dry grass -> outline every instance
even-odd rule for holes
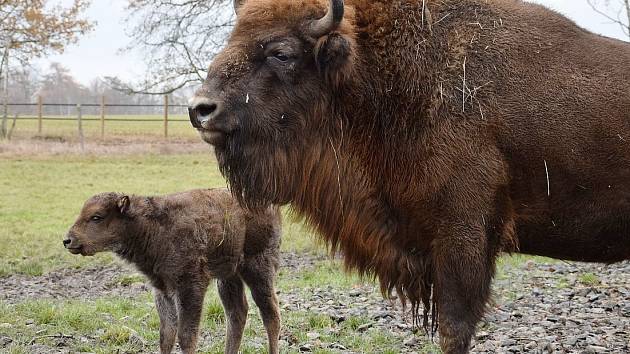
[[[108,116],[115,121],[106,121],[105,130],[105,135],[101,137],[101,121],[88,120],[83,122],[83,129],[85,140],[84,148],[82,150],[78,133],[78,126],[76,121],[44,120],[41,133],[38,133],[37,120],[19,120],[10,140],[0,140],[0,157],[23,157],[69,155],[126,155],[149,154],[173,154],[210,151],[208,145],[202,142],[197,133],[190,125],[186,117],[181,115],[173,115],[168,127],[168,138],[164,138],[164,126],[162,121],[154,121],[161,116],[149,115]],[[84,117],[93,119],[96,117]]]
[[[211,152],[211,148],[199,139],[195,140],[187,139],[167,139],[155,137],[139,137],[131,139],[114,139],[87,141],[82,151],[78,141],[64,139],[57,137],[36,137],[30,139],[8,140],[0,141],[0,157],[26,157],[72,155],[127,155],[150,154],[179,154],[188,153]]]

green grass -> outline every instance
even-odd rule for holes
[[[601,281],[597,275],[589,272],[585,272],[587,273],[583,273],[578,276],[578,281],[582,284],[588,286],[595,286],[599,285]]]
[[[97,343],[99,349],[103,352],[127,351],[132,350],[138,351],[138,343],[133,341],[133,337],[153,342],[157,341],[158,337],[159,320],[152,304],[149,293],[141,299],[107,298],[92,301],[70,300],[65,301],[33,300],[10,306],[0,303],[0,323],[4,324],[2,331],[13,338],[16,343],[25,348],[30,344],[40,344],[54,347],[59,335],[70,336],[70,346],[80,352],[83,346],[89,347],[82,339]]]
[[[226,186],[212,155],[205,152],[185,155],[55,156],[30,158],[10,157],[0,161],[0,239],[4,241],[0,251],[0,277],[15,274],[35,276],[58,269],[110,264],[115,258],[109,254],[100,254],[94,257],[73,256],[67,253],[61,243],[64,234],[71,225],[86,199],[93,194],[105,191],[117,191],[142,195],[161,194],[197,188]],[[77,298],[59,300],[26,299],[16,304],[0,303],[0,334],[11,337],[15,342],[0,350],[9,353],[27,353],[33,351],[32,343],[55,348],[61,340],[74,352],[86,351],[99,353],[152,351],[157,348],[159,323],[151,292],[133,298],[105,297],[92,300]],[[395,353],[402,340],[392,334],[369,330],[358,332],[357,328],[371,319],[353,316],[339,324],[326,315],[304,311],[284,311],[283,315],[283,333],[299,343],[307,342],[306,333],[317,332],[323,343],[338,343],[355,352],[372,352]],[[296,291],[306,295],[316,288],[329,287],[331,291],[343,292],[363,282],[359,277],[344,274],[338,261],[326,260],[302,271],[280,270],[278,288],[280,292]],[[200,350],[204,353],[222,353],[224,347],[225,317],[215,286],[211,286],[206,297],[202,322],[203,334],[212,338]],[[285,216],[282,249],[290,252],[325,254],[325,250],[302,224]],[[249,297],[250,309],[248,324],[241,349],[243,353],[258,353],[266,351],[266,336],[255,303]],[[112,286],[127,286],[147,281],[137,273],[114,278]],[[334,351],[323,344],[312,348],[314,353],[328,353]],[[283,352],[296,353],[296,349],[283,348]],[[69,337],[60,340],[59,335]]]
[[[342,265],[340,261],[323,261],[317,263],[313,269],[306,269],[296,273],[289,270],[279,269],[279,276],[287,281],[278,283],[278,287],[282,290],[323,287],[350,288],[355,285],[363,283],[364,280],[360,279],[356,274],[345,274],[342,270]]]
[[[161,194],[195,188],[225,185],[209,154],[156,156],[147,155],[121,158],[109,157],[58,157],[23,160],[19,158],[0,160],[0,183],[3,191],[0,195],[0,239],[4,240],[5,247],[0,248],[0,276],[15,273],[35,275],[62,267],[76,267],[95,262],[110,263],[112,256],[105,254],[89,259],[71,256],[62,248],[61,241],[64,234],[74,221],[84,202],[91,195],[106,191],[117,191],[136,194]]]
[[[60,242],[88,197],[99,192],[114,191],[143,195],[162,194],[196,188],[226,186],[210,153],[177,155],[149,155],[118,157],[94,157],[69,156],[32,159],[11,158],[0,161],[0,235],[4,245],[0,250],[0,277],[15,273],[37,275],[63,267],[79,267],[95,263],[105,264],[112,262],[112,255],[100,254],[93,258],[76,257],[67,253]],[[313,238],[301,224],[288,221],[285,226],[283,244],[283,249],[296,251],[313,250]]]
[[[145,282],[145,278],[143,275],[139,274],[128,274],[120,276],[116,279],[115,284],[111,284],[114,285],[119,284],[124,286],[128,286],[137,283],[143,283]]]

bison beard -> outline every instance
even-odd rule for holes
[[[333,0],[327,13],[323,0],[244,0],[234,31],[226,48],[211,64],[206,82],[196,98],[206,106],[192,107],[191,120],[207,119],[211,127],[227,127],[224,144],[214,146],[220,166],[239,202],[254,210],[270,203],[287,204],[326,240],[332,253],[342,252],[345,267],[379,279],[384,296],[396,294],[411,305],[415,320],[428,328],[430,314],[437,323],[444,353],[467,353],[473,333],[487,306],[496,258],[501,252],[519,252],[579,261],[614,262],[630,258],[630,147],[624,138],[630,128],[630,96],[628,89],[629,45],[590,34],[560,15],[533,4],[509,0],[398,0],[394,1],[348,0],[340,21],[341,0]]]
[[[221,172],[227,179],[232,193],[238,200],[240,204],[252,210],[259,209],[268,205],[270,200],[280,200],[277,187],[283,171],[287,171],[287,166],[281,162],[287,160],[286,153],[278,151],[269,147],[258,147],[258,151],[254,152],[255,156],[251,156],[253,152],[245,152],[241,136],[230,138],[225,147],[215,149]]]
[[[256,127],[245,124],[227,140],[226,145],[215,148],[220,170],[227,179],[232,192],[242,205],[252,210],[263,210],[270,204],[290,204],[296,215],[303,216],[308,224],[325,236],[332,256],[340,251],[344,256],[344,264],[347,270],[357,270],[361,276],[376,277],[379,281],[383,296],[390,298],[394,290],[404,307],[410,305],[414,325],[422,325],[425,330],[433,334],[437,329],[437,307],[432,296],[433,288],[432,261],[428,250],[405,250],[398,247],[390,235],[396,234],[396,222],[387,218],[391,216],[358,190],[348,187],[348,175],[356,176],[358,171],[349,171],[346,158],[343,145],[335,147],[332,142],[342,135],[341,124],[314,140],[313,144],[279,142],[255,143],[256,150],[246,150],[257,137]],[[319,145],[316,141],[329,141],[328,145]],[[366,224],[364,220],[372,220],[372,224]],[[429,316],[433,319],[429,327]],[[424,310],[420,316],[420,307]]]
[[[310,226],[320,231],[326,238],[331,254],[335,256],[340,250],[344,257],[344,264],[347,269],[357,270],[361,276],[377,277],[383,296],[392,297],[394,289],[403,306],[410,306],[414,325],[422,325],[425,330],[433,334],[437,329],[437,307],[433,293],[433,271],[431,258],[427,250],[404,250],[393,246],[397,243],[390,235],[395,234],[397,230],[383,229],[383,225],[391,228],[396,227],[394,221],[385,219],[389,217],[384,211],[381,215],[359,216],[363,207],[369,213],[380,208],[372,202],[359,203],[365,196],[347,194],[358,193],[356,189],[347,187],[348,180],[340,180],[349,173],[356,175],[357,171],[348,172],[339,160],[346,158],[342,146],[336,150],[331,137],[343,134],[339,128],[322,135],[330,138],[318,137],[313,141],[330,141],[330,145],[279,142],[255,144],[256,150],[245,150],[257,138],[256,127],[245,124],[224,145],[215,149],[221,173],[227,178],[232,192],[242,204],[251,210],[264,209],[270,204],[285,204],[290,203],[296,215],[301,215]],[[373,225],[360,225],[366,220],[373,220]],[[331,206],[324,211],[320,210],[323,205]],[[433,319],[429,327],[429,316]]]

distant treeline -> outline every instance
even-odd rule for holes
[[[57,63],[52,63],[47,73],[43,74],[32,68],[14,70],[10,72],[6,93],[1,89],[0,105],[6,102],[10,104],[23,103],[37,103],[41,96],[42,103],[69,104],[100,104],[104,96],[107,104],[126,104],[158,105],[155,107],[107,107],[107,114],[163,114],[164,96],[158,95],[128,94],[112,87],[124,87],[126,83],[116,78],[95,78],[88,87],[77,82],[68,69]],[[46,116],[71,115],[76,114],[76,107],[70,106],[44,106],[42,114]],[[9,115],[32,116],[37,114],[37,106],[21,106],[9,105],[8,110]],[[192,91],[192,88],[169,95],[169,103],[173,105],[186,104],[188,98]],[[100,114],[100,107],[83,107],[83,114]],[[4,114],[4,109],[0,107],[0,115]],[[174,109],[175,113],[180,113],[181,109]],[[4,89],[4,81],[1,85]]]

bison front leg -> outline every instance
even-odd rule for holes
[[[177,291],[178,330],[177,333],[179,344],[184,354],[191,354],[195,353],[197,345],[199,324],[203,306],[203,302],[206,290],[208,285],[208,281],[196,279],[190,279],[182,278],[180,287]]]
[[[247,318],[248,307],[247,300],[245,295],[243,282],[238,276],[234,276],[228,279],[222,279],[218,280],[218,292],[225,311],[227,322],[226,344],[225,351],[226,354],[237,354],[240,346]]]
[[[494,260],[495,254],[489,254],[488,241],[482,227],[471,227],[461,226],[454,229],[450,236],[444,237],[435,241],[433,251],[434,267],[434,294],[437,298],[437,303],[439,326],[440,344],[444,354],[459,354],[468,353],[476,325],[483,316],[490,293],[492,277],[494,272]]]
[[[177,313],[176,305],[173,297],[166,294],[156,289],[154,293],[156,306],[160,320],[160,354],[171,354],[174,345],[177,333],[178,318]]]

